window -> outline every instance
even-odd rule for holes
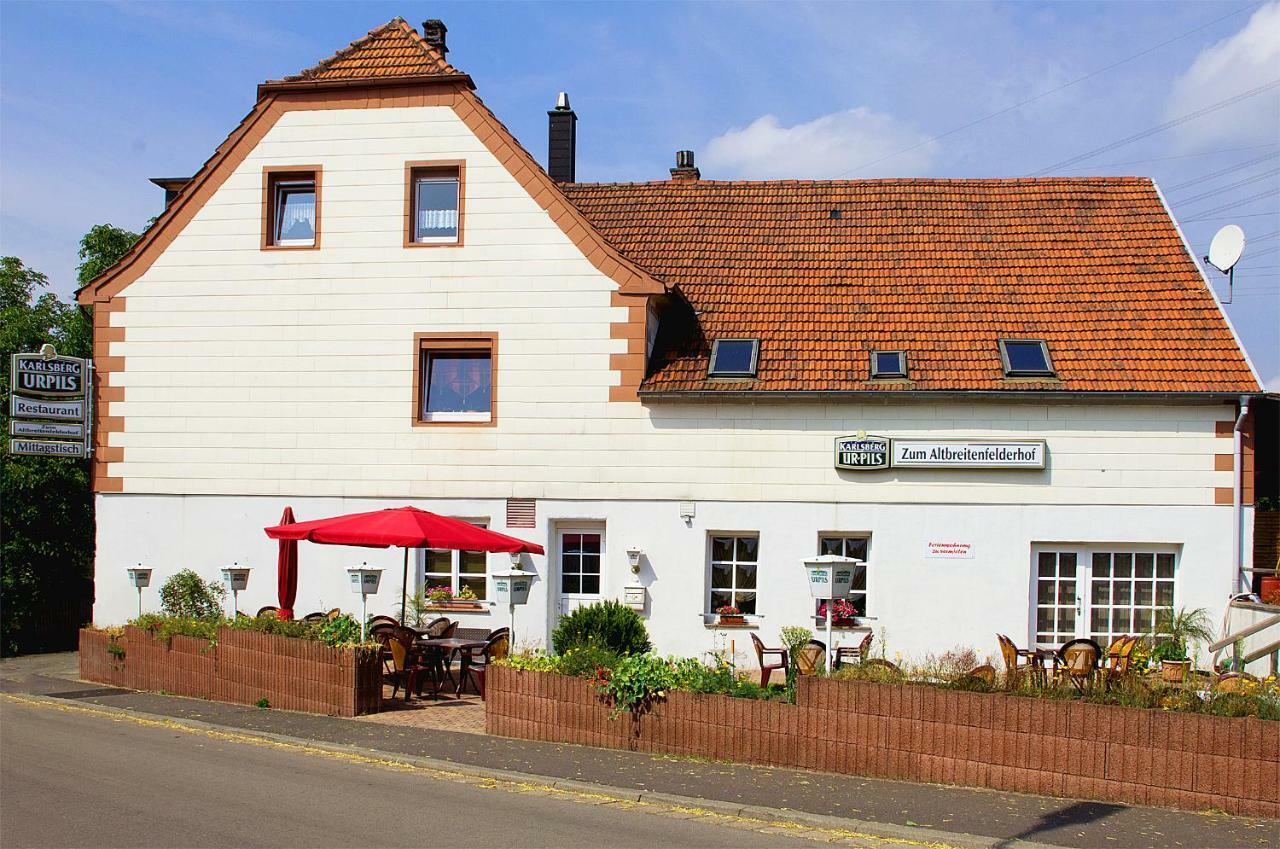
[[[863,565],[855,567],[850,594],[848,598],[855,608],[859,616],[867,616],[867,568],[869,545],[869,536],[822,535],[820,539],[819,551],[820,555],[834,555],[854,558],[863,561]]]
[[[462,222],[463,162],[438,162],[434,163],[408,163],[406,167],[406,246],[455,245],[461,244]]]
[[[1041,647],[1058,647],[1066,640],[1088,636],[1105,648],[1120,635],[1143,635],[1151,633],[1159,611],[1173,607],[1177,553],[1171,546],[1089,547],[1050,545],[1036,551],[1033,559],[1034,579],[1034,642]]]
[[[756,377],[759,339],[718,339],[713,342],[709,368],[709,376],[718,377]]]
[[[1046,343],[1039,340],[1000,340],[1001,357],[1006,376],[1050,376],[1054,375]]]
[[[461,336],[416,334],[415,345],[418,360],[414,386],[415,423],[452,423],[491,424],[495,421],[494,408],[494,363],[496,356],[496,336]]]
[[[600,594],[601,578],[601,551],[602,537],[600,533],[590,532],[562,531],[561,536],[560,556],[561,564],[561,595],[596,595]]]
[[[710,599],[709,612],[713,613],[722,607],[731,606],[738,608],[743,614],[754,615],[757,609],[758,536],[723,536],[711,536],[710,567]]]
[[[872,351],[870,355],[871,367],[871,378],[903,378],[907,377],[906,356],[905,351]]]
[[[281,170],[267,169],[264,173],[264,248],[313,248],[319,245],[320,213],[320,169],[310,170]]]
[[[485,552],[429,549],[425,551],[422,587],[428,588],[445,585],[456,596],[465,588],[471,590],[479,600],[487,599],[487,556]],[[484,522],[472,522],[480,527],[486,527]]]

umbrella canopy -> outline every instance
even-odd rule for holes
[[[401,619],[403,623],[407,606],[408,552],[410,548],[429,548],[488,552],[545,554],[542,546],[482,528],[463,521],[407,506],[291,524],[283,521],[279,525],[264,529],[268,537],[280,540],[304,540],[324,544],[383,548],[400,547],[405,548]]]
[[[281,539],[279,543],[278,564],[278,594],[280,610],[278,616],[283,619],[293,619],[293,605],[296,598],[297,586],[297,540]],[[286,505],[280,521],[280,525],[289,525],[295,522],[292,508]]]
[[[466,522],[407,506],[290,524],[285,523],[264,529],[270,538],[282,540],[304,540],[323,544],[377,547],[431,548],[491,552],[544,554],[543,546],[476,526]]]

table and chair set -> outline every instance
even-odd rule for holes
[[[1007,680],[1013,683],[1028,680],[1035,686],[1040,687],[1068,683],[1083,693],[1097,687],[1108,688],[1131,671],[1134,651],[1144,638],[1137,635],[1120,635],[1114,638],[1106,651],[1095,641],[1088,638],[1071,639],[1058,648],[1041,648],[1021,649],[1006,635],[996,634],[1006,669]]]
[[[370,620],[369,637],[381,645],[384,681],[392,686],[392,699],[402,688],[406,702],[416,693],[421,698],[429,685],[432,699],[437,699],[448,681],[457,699],[469,685],[483,700],[485,691],[485,672],[490,663],[507,656],[510,649],[510,630],[504,627],[478,634],[459,634],[459,623],[441,616],[420,629],[408,627],[389,616],[375,616]]]

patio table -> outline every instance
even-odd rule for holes
[[[418,639],[415,644],[432,653],[441,664],[441,670],[447,675],[454,654],[460,655],[460,672],[456,683],[455,696],[460,696],[463,683],[466,679],[471,659],[471,652],[485,647],[487,641],[464,638],[442,638]],[[433,695],[437,697],[443,680],[443,674],[437,677]]]

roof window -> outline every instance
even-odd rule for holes
[[[735,339],[718,339],[713,342],[708,373],[711,377],[727,377],[748,378],[756,376],[759,343],[758,339],[739,338]]]
[[[870,356],[871,378],[907,378],[906,351],[871,351]]]
[[[1054,371],[1049,356],[1046,343],[1041,340],[1022,340],[1008,339],[999,341],[1002,362],[1006,376],[1014,377],[1023,376],[1054,376]]]

